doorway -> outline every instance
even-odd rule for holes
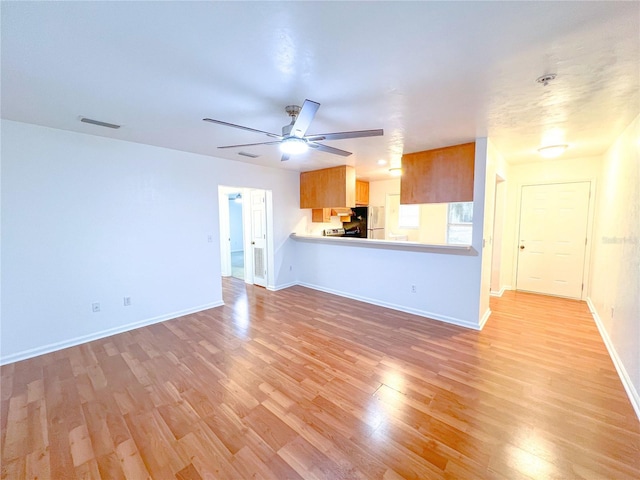
[[[244,280],[244,232],[243,219],[242,192],[235,192],[228,195],[229,209],[229,235],[231,262],[231,276],[239,279]]]
[[[232,276],[251,284],[268,287],[272,273],[269,267],[272,263],[273,253],[270,234],[271,196],[269,191],[242,187],[235,187],[219,186],[219,213],[221,268],[221,276],[226,277]]]
[[[587,237],[588,231],[591,183],[587,181],[565,183],[522,186],[521,192],[519,238],[517,258],[516,289],[521,290],[576,299],[581,299],[584,291],[584,277]]]

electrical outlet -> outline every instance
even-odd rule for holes
[[[289,267],[289,271],[292,271],[292,267],[291,264]]]
[[[411,293],[415,294],[416,293],[417,293],[416,285],[411,285]]]
[[[208,243],[213,243],[213,237],[212,235],[208,235],[207,239]]]
[[[131,304],[131,297],[126,296],[126,297],[123,298],[123,302],[124,306],[130,306]]]
[[[100,303],[96,302],[94,304],[93,302],[91,306],[92,308],[92,312],[97,313],[95,312],[100,312]]]

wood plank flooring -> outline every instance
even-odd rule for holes
[[[224,306],[2,367],[1,415],[2,479],[77,479],[348,479],[640,479],[640,426],[585,303],[509,291],[492,302],[493,314],[481,333],[299,287],[272,293],[234,279],[224,279]]]

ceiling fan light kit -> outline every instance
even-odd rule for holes
[[[568,144],[560,144],[558,145],[553,145],[539,148],[538,151],[541,156],[545,158],[555,158],[563,154],[566,149],[568,148]]]
[[[280,149],[283,154],[293,155],[305,153],[309,148],[306,141],[303,138],[299,138],[294,136],[294,137],[285,138],[280,144]]]
[[[383,136],[383,129],[327,133],[325,134],[305,135],[315,116],[321,104],[306,99],[301,107],[296,105],[289,105],[285,107],[285,111],[291,118],[291,122],[283,127],[280,135],[205,117],[203,120],[209,122],[240,129],[266,135],[274,140],[266,142],[236,145],[219,146],[220,149],[247,147],[261,145],[272,145],[279,144],[283,154],[281,160],[286,161],[293,155],[304,153],[310,148],[335,155],[348,156],[353,153],[347,151],[328,146],[317,142],[323,140],[336,140],[376,136]]]

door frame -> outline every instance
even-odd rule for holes
[[[595,216],[596,196],[596,178],[570,178],[545,181],[545,180],[522,183],[519,183],[516,197],[516,216],[515,235],[512,240],[514,246],[512,252],[513,265],[512,278],[513,289],[517,291],[517,280],[519,237],[521,222],[521,211],[522,189],[526,186],[549,185],[572,183],[582,183],[586,182],[590,183],[590,195],[588,207],[587,222],[587,245],[585,251],[583,274],[583,281],[584,287],[582,290],[580,300],[586,300],[590,289],[591,256],[593,241],[593,233]]]
[[[228,193],[241,193],[242,201],[244,256],[244,281],[248,284],[253,284],[253,251],[251,245],[251,233],[250,203],[249,205],[251,191],[258,190],[265,192],[266,237],[266,247],[267,289],[275,291],[275,286],[273,229],[273,196],[271,190],[246,187],[235,187],[227,185],[218,185],[218,195],[220,256],[220,276],[231,276],[231,254],[229,240],[229,220]]]

